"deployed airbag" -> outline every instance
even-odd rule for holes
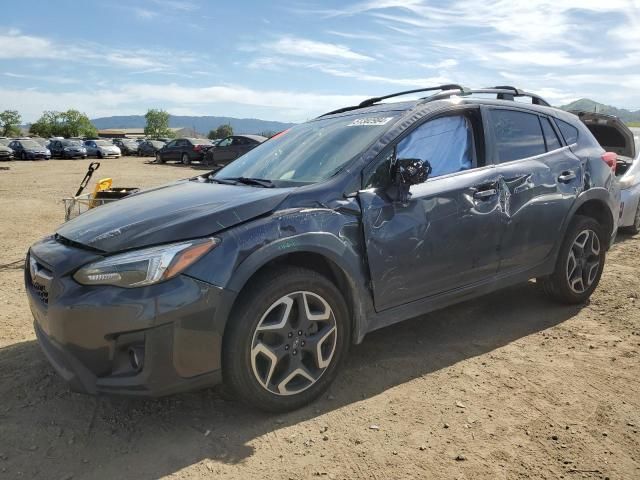
[[[473,152],[472,129],[467,118],[459,115],[439,118],[425,123],[410,134],[398,144],[397,153],[397,158],[413,158],[429,161],[432,167],[431,177],[443,175],[471,168]]]

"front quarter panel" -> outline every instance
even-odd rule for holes
[[[354,293],[353,298],[345,299],[351,304],[354,321],[355,340],[359,341],[367,328],[362,323],[372,305],[363,258],[359,216],[354,211],[328,208],[298,208],[283,210],[238,226],[217,235],[223,242],[198,263],[186,270],[186,274],[233,292],[234,299],[254,273],[271,261],[289,254],[302,252],[320,254],[341,269]],[[226,321],[225,312],[220,312],[219,321]]]

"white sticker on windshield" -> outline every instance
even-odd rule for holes
[[[346,126],[379,126],[384,125],[390,121],[394,117],[366,117],[364,118],[359,118],[354,120]]]

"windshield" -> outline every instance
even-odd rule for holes
[[[0,139],[0,145],[8,146],[8,144],[12,141],[9,139]]]
[[[105,140],[98,140],[94,143],[98,146],[113,146],[113,144],[112,143]]]
[[[80,141],[72,140],[64,140],[60,143],[65,146],[80,146],[81,144],[81,142]]]
[[[38,148],[38,149],[42,148],[42,146],[36,142],[32,140],[22,140],[20,142],[23,147],[24,148],[29,149]]]
[[[354,158],[361,153],[388,128],[397,112],[385,112],[381,114],[371,114],[349,115],[336,118],[321,119],[298,125],[275,136],[250,151],[219,171],[214,178],[219,179],[244,177],[305,183],[315,183],[329,178],[339,171]]]

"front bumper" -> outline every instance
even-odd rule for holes
[[[633,225],[640,200],[640,184],[637,184],[632,187],[627,189],[621,190],[621,212],[619,222],[619,227],[627,227]]]
[[[28,160],[29,159],[33,160],[42,159],[48,160],[52,157],[50,154],[39,153],[27,152],[26,156]]]
[[[179,276],[161,284],[132,289],[105,286],[89,287],[77,284],[71,277],[71,264],[79,266],[96,257],[93,253],[59,244],[51,238],[32,246],[25,270],[25,284],[37,339],[48,360],[74,391],[95,394],[116,394],[146,396],[158,396],[212,386],[221,382],[221,361],[222,335],[225,319],[219,320],[217,313],[227,298],[225,290],[186,276]],[[29,261],[31,256],[36,262],[35,277]]]

